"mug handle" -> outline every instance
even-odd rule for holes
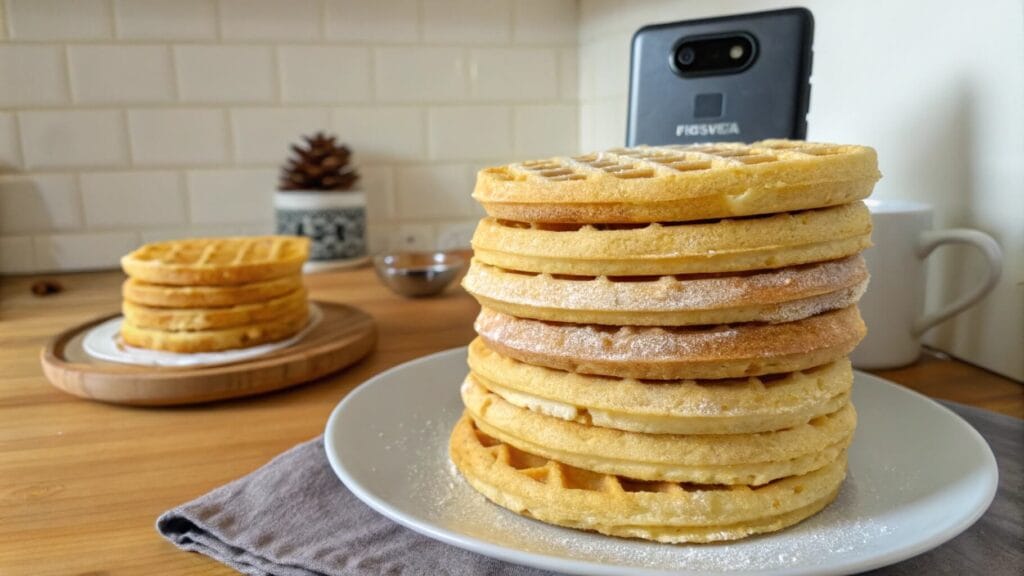
[[[938,247],[947,244],[967,244],[975,247],[985,256],[988,266],[986,278],[972,289],[938,311],[925,314],[916,320],[913,329],[915,336],[920,336],[934,326],[961,312],[974,304],[994,288],[1002,272],[1002,254],[1000,246],[991,236],[977,230],[957,228],[922,232],[918,240],[917,253],[919,258],[925,259]]]

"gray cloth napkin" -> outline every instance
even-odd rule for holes
[[[257,576],[467,575],[538,576],[550,573],[501,562],[435,541],[391,522],[362,503],[336,478],[325,457],[322,437],[292,448],[256,471],[164,514],[157,521],[157,530],[180,548],[205,554],[241,572]],[[996,499],[986,515],[968,531],[934,551],[871,573],[888,575],[935,574],[1024,574],[1024,556],[1018,544],[1024,540],[1024,475],[1021,456],[1024,452],[1024,421],[952,403],[946,403],[985,435],[1000,463],[1000,484]]]

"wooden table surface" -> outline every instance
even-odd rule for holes
[[[132,408],[89,402],[62,393],[48,385],[39,368],[39,351],[48,338],[65,328],[119,309],[121,274],[112,272],[53,276],[65,290],[43,298],[31,294],[32,278],[0,278],[0,575],[231,574],[235,572],[203,556],[179,551],[159,536],[152,525],[160,513],[247,473],[293,445],[320,434],[331,410],[354,386],[386,368],[423,355],[468,343],[473,336],[472,320],[479,307],[459,288],[450,289],[443,297],[411,301],[394,296],[379,284],[369,268],[357,270],[309,277],[307,283],[315,299],[356,305],[373,315],[379,323],[380,339],[376,353],[351,369],[318,382],[263,396],[199,406],[156,409]],[[877,374],[934,397],[948,399],[1024,418],[1024,386],[963,363],[931,356],[911,367]]]

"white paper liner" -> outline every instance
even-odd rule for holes
[[[106,321],[92,328],[83,339],[83,349],[88,355],[101,360],[120,363],[149,366],[172,367],[205,366],[231,363],[256,357],[290,346],[298,342],[313,330],[322,321],[323,313],[315,304],[309,302],[309,322],[301,331],[288,339],[247,348],[217,352],[193,353],[178,353],[152,350],[134,347],[124,344],[120,337],[120,330],[124,316],[119,316]]]

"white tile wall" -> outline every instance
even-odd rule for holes
[[[226,163],[228,156],[228,138],[226,126],[226,112],[219,109],[135,109],[127,111],[128,116],[133,162],[144,165],[197,165]]]
[[[482,209],[469,198],[478,168],[534,156],[578,151],[577,0],[0,0],[0,274],[115,267],[120,256],[138,243],[184,236],[265,233],[273,230],[271,199],[281,165],[300,136],[320,130],[331,131],[352,148],[368,195],[371,248],[421,248],[464,246]]]
[[[224,39],[263,40],[317,40],[320,36],[320,3],[315,0],[291,0],[284,2],[277,0],[220,0],[221,31]]]
[[[333,110],[331,128],[344,141],[353,143],[360,162],[379,163],[407,162],[426,159],[425,122],[425,111],[418,107],[390,106],[379,107],[340,108]]]
[[[177,65],[179,90],[182,100],[186,102],[269,102],[275,99],[275,74],[272,48],[267,46],[240,46],[185,45],[175,47],[175,57]]]
[[[78,228],[81,224],[80,203],[74,176],[67,174],[39,174],[0,177],[0,234],[14,234],[52,230],[65,230]]]
[[[329,126],[329,110],[321,108],[242,108],[230,110],[234,149],[234,158],[240,164],[273,164],[288,156],[290,143],[300,141],[303,134],[310,134]]]
[[[63,51],[59,45],[0,45],[0,106],[41,106],[64,103],[68,101],[67,75],[65,69]]]
[[[7,15],[12,39],[79,40],[104,39],[113,37],[113,30],[110,3],[106,0],[6,0]]]
[[[507,43],[511,37],[512,24],[510,0],[424,0],[422,4],[423,20],[423,35],[425,40],[433,42],[484,43]]]
[[[366,47],[283,46],[278,49],[278,61],[282,94],[282,99],[288,103],[317,103],[328,104],[370,101],[372,96],[372,71],[371,50]]]
[[[166,46],[77,45],[67,49],[72,97],[76,103],[169,102],[175,98],[174,75],[170,49]],[[125,82],[126,77],[132,80]]]
[[[389,47],[376,49],[376,95],[379,100],[385,102],[454,101],[465,99],[467,92],[466,63],[464,49],[452,47]]]
[[[17,169],[21,166],[20,149],[18,142],[16,121],[14,114],[6,113],[0,113],[0,174],[13,171]]]
[[[232,224],[270,222],[273,214],[272,198],[277,178],[277,170],[273,169],[225,169],[223,170],[194,170],[187,173],[188,202],[191,222],[199,224]]]
[[[215,0],[115,0],[115,19],[118,37],[128,39],[193,40],[215,40],[218,36]]]
[[[556,51],[547,49],[511,48],[473,49],[470,61],[470,76],[472,80],[473,96],[481,100],[504,101],[523,101],[552,100],[557,99],[558,86],[558,55]]]
[[[326,35],[329,40],[387,43],[393,42],[408,43],[417,41],[419,37],[419,8],[417,0],[377,0],[369,2],[365,0],[326,0]]]
[[[131,172],[111,172],[85,173],[80,176],[80,181],[85,223],[89,228],[132,228],[138,226],[153,227],[185,224],[188,220],[186,212],[186,203],[181,175],[172,171],[135,171]]]
[[[430,158],[438,160],[477,159],[497,159],[511,156],[512,148],[511,108],[504,106],[448,106],[433,108],[429,111],[428,131]]]
[[[116,110],[61,110],[55,111],[18,112],[23,159],[27,168],[72,167],[102,167],[124,165],[128,160],[128,147],[123,112]]]

